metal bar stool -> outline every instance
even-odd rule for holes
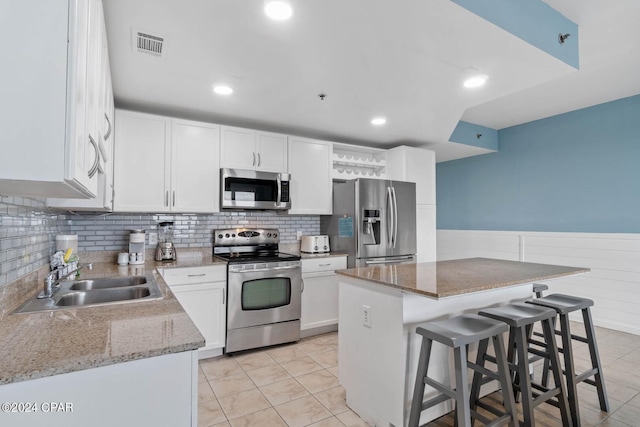
[[[529,300],[527,303],[554,309],[558,314],[560,321],[560,331],[554,330],[555,334],[562,336],[562,348],[558,350],[563,353],[567,391],[573,419],[576,427],[580,426],[579,404],[577,393],[577,383],[584,382],[596,387],[599,399],[600,409],[605,412],[609,412],[609,406],[595,334],[590,308],[594,304],[592,300],[563,294],[552,294],[545,297]],[[584,372],[576,375],[571,343],[572,339],[588,344],[592,367]],[[586,337],[571,334],[569,314],[577,310],[581,310],[585,327]],[[550,367],[545,363],[545,373]],[[593,381],[589,378],[593,376]]]
[[[537,283],[533,284],[533,291],[537,299],[543,297],[543,292],[547,290],[548,290],[548,286],[544,284]]]
[[[507,324],[473,314],[467,314],[441,321],[427,323],[415,330],[423,337],[416,378],[409,422],[409,427],[418,427],[421,412],[433,406],[451,399],[456,400],[456,422],[458,426],[471,427],[471,418],[478,419],[488,426],[497,426],[509,423],[517,426],[517,416],[505,350],[503,335],[508,329]],[[498,418],[491,420],[471,410],[467,367],[500,381],[504,402],[505,412],[497,412]],[[433,340],[439,342],[453,349],[455,361],[455,389],[447,386],[427,376]],[[497,373],[484,368],[484,356],[491,338],[496,355]],[[476,364],[467,361],[467,345],[479,342]],[[425,384],[437,390],[440,394],[423,403]]]
[[[559,354],[554,337],[552,320],[556,315],[554,310],[523,303],[514,303],[499,307],[480,310],[479,315],[487,317],[504,322],[509,325],[509,339],[508,354],[509,366],[514,372],[514,390],[521,393],[524,426],[535,426],[534,408],[544,402],[552,404],[560,409],[563,426],[571,426],[571,415],[568,404],[566,391],[563,383],[561,371],[558,365],[559,361]],[[543,385],[533,382],[529,374],[529,364],[540,356],[551,359],[551,367],[554,377],[554,388],[550,389]],[[541,322],[544,335],[544,342],[533,341],[529,339],[529,332],[536,322]],[[473,391],[478,387],[474,377]]]

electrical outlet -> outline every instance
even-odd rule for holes
[[[151,247],[157,245],[157,243],[158,233],[152,232],[148,234],[148,241],[149,239],[148,245]]]
[[[362,322],[363,326],[370,328],[372,327],[372,321],[371,317],[372,315],[372,311],[371,307],[366,305],[362,305],[361,308],[361,312]]]
[[[303,234],[304,233],[300,230],[299,229],[296,233],[296,236],[297,240],[301,240],[301,238]]]

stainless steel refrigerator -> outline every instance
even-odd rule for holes
[[[416,246],[416,196],[415,183],[360,178],[344,182],[335,181],[333,185],[333,216],[321,216],[321,230],[323,234],[329,235],[331,251],[346,251],[348,267],[361,267],[385,263],[415,262]]]

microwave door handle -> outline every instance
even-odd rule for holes
[[[281,192],[282,194],[281,186],[282,182],[281,177],[278,173],[277,178],[277,196],[276,205],[280,205],[281,201]]]

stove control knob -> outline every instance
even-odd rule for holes
[[[276,238],[277,237],[277,233],[273,233],[273,237]]]
[[[230,236],[229,233],[226,233],[225,236],[227,238],[231,237]]]
[[[224,238],[223,237],[223,235],[222,234],[218,234],[217,238],[218,237],[220,239]]]
[[[271,237],[273,235],[271,233],[267,233],[267,237]]]
[[[232,234],[232,237],[234,238],[237,236],[234,234]]]

